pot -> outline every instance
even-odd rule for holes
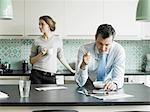
[[[3,69],[6,70],[10,70],[10,66],[12,66],[7,62],[5,62],[2,66]]]

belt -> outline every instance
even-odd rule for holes
[[[39,72],[41,74],[47,76],[54,76],[54,74],[52,73],[39,70],[37,70],[33,69],[33,71]]]

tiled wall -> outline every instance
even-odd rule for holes
[[[0,57],[2,61],[2,63],[6,62],[6,61],[10,63],[12,69],[21,69],[22,64],[22,60],[27,59],[25,60],[29,60],[30,51],[32,42],[34,40],[30,39],[1,39],[0,42]],[[118,42],[123,46],[124,46],[126,53],[126,69],[138,70],[141,69],[142,62],[145,55],[145,54],[150,53],[150,40],[143,40],[145,41],[139,40],[119,40]],[[92,42],[94,40],[86,40],[74,39],[71,39],[67,40],[63,40],[64,44],[64,51],[66,58],[69,63],[71,63],[75,62],[77,58],[77,54],[79,46],[86,43]],[[65,69],[63,65],[58,61],[58,69]],[[31,65],[30,66],[31,68]]]

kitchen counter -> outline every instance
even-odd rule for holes
[[[5,99],[0,99],[0,107],[1,111],[7,112],[11,112],[13,111],[18,112],[22,110],[20,109],[25,110],[22,112],[30,112],[34,110],[41,109],[67,109],[72,109],[77,110],[80,112],[97,112],[97,110],[101,110],[107,112],[112,112],[122,110],[120,111],[128,110],[133,111],[146,110],[150,110],[150,99],[149,95],[150,91],[150,88],[141,84],[125,84],[122,90],[123,93],[129,94],[135,96],[133,97],[128,98],[112,99],[103,99],[105,100],[95,98],[93,97],[84,95],[77,92],[79,88],[76,84],[65,84],[67,85],[63,85],[68,88],[67,89],[57,90],[39,91],[35,90],[36,87],[49,86],[55,86],[53,85],[31,85],[30,96],[29,98],[20,98],[18,89],[18,85],[0,85],[0,90],[9,94],[9,97]]]
[[[28,71],[24,73],[22,70],[13,70],[13,72],[5,72],[2,74],[0,74],[0,84],[18,84],[18,80],[23,79],[29,79],[29,77],[31,73],[31,71]],[[56,73],[56,78],[59,82],[64,83],[70,83],[71,81],[71,84],[73,80],[74,82],[74,76],[73,78],[74,74],[72,74],[72,73],[68,71],[66,72],[67,71],[63,72],[65,71],[61,72],[60,71]]]
[[[126,70],[125,73],[125,75],[150,75],[150,72],[143,72],[140,70]]]
[[[140,70],[126,70],[125,73],[125,75],[150,75],[150,72],[143,72]],[[70,76],[74,76],[74,74],[67,70],[58,70],[57,74],[64,74]]]
[[[31,73],[31,71],[27,71],[25,74],[22,70],[13,70],[13,72],[9,72],[1,74],[0,75],[3,76],[29,76]],[[143,72],[139,70],[126,70],[125,73],[125,75],[150,75],[150,72]],[[71,76],[72,76],[76,75],[67,70],[58,70],[56,74],[57,75]]]
[[[11,72],[5,72],[2,74],[0,74],[2,76],[29,76],[31,72],[32,71],[28,71],[24,73],[22,70],[14,70]]]
[[[2,74],[0,74],[2,76],[29,76],[31,73],[31,71],[28,71],[24,73],[22,70],[13,70],[13,72],[5,72]],[[70,76],[74,76],[74,74],[67,70],[61,70],[57,71],[56,75],[61,75]]]

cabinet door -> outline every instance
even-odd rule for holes
[[[131,75],[129,76],[125,76],[125,80],[127,80],[124,82],[129,83],[136,83],[145,84],[146,82],[146,76],[140,75]]]
[[[93,36],[95,35],[97,27],[101,24],[102,24],[103,20],[103,13],[102,9],[103,4],[102,0],[66,0],[65,9],[66,16],[65,17],[65,25],[66,29],[65,32],[69,39],[69,36],[78,37],[87,36],[91,36],[93,40],[94,38]]]
[[[149,74],[147,75],[146,76],[146,81],[145,85],[149,87],[150,87],[150,74]]]
[[[13,8],[13,19],[11,20],[0,20],[0,36],[13,35],[23,35],[24,33],[24,1],[22,0],[12,0]]]
[[[56,84],[59,85],[64,85],[64,76],[62,75],[56,75]]]
[[[55,32],[59,34],[63,33],[64,25],[64,0],[26,0],[25,3],[25,33],[27,36],[30,35],[38,35],[40,34],[39,25],[39,17],[44,15],[48,15],[53,18],[56,23],[56,30]]]
[[[104,22],[107,23],[111,24],[115,29],[116,31],[117,36],[116,38],[120,40],[120,39],[123,40],[121,39],[126,40],[130,39],[132,40],[136,39],[139,39],[138,34],[138,33],[140,29],[140,27],[137,21],[136,20],[136,9],[138,1],[139,0],[104,0]]]
[[[143,40],[150,40],[150,23],[148,22],[140,22],[141,26],[141,36]]]
[[[0,76],[0,85],[6,85],[6,84],[8,85],[17,84],[18,86],[19,82],[19,81],[22,77],[25,81],[25,79],[29,79],[29,76],[25,76],[19,75],[21,76]]]

